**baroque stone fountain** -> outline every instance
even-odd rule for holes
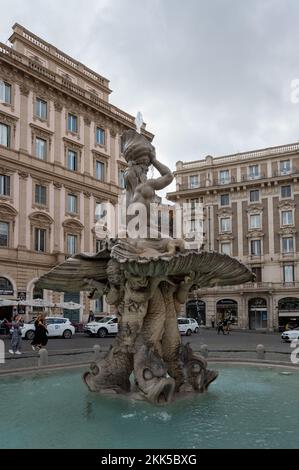
[[[83,379],[88,388],[94,392],[132,395],[158,405],[169,403],[178,395],[205,392],[211,382],[217,378],[218,372],[209,369],[205,358],[192,351],[190,344],[182,344],[177,322],[177,317],[191,290],[209,286],[238,284],[253,280],[253,275],[246,266],[231,257],[215,252],[186,249],[183,239],[166,238],[159,232],[152,236],[150,230],[150,205],[156,201],[155,191],[163,189],[173,181],[173,174],[166,166],[157,160],[152,143],[140,131],[141,125],[136,119],[137,129],[124,132],[124,156],[128,165],[125,175],[126,207],[135,209],[126,213],[133,213],[138,205],[145,207],[147,236],[133,238],[127,231],[125,237],[106,238],[100,251],[95,254],[78,254],[68,259],[40,278],[38,287],[62,292],[89,291],[89,297],[95,299],[105,295],[107,303],[114,307],[118,320],[118,332],[113,346],[104,358],[90,365],[90,370],[84,373]],[[148,179],[147,174],[151,164],[160,173],[160,177]],[[127,216],[127,227],[133,217]]]

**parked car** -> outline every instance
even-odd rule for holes
[[[117,334],[118,332],[118,320],[116,316],[106,316],[100,319],[96,319],[95,321],[87,323],[84,328],[84,332],[90,336],[97,336],[103,338],[108,335],[111,334]]]
[[[179,317],[178,320],[178,327],[179,331],[181,334],[185,334],[186,336],[190,336],[193,332],[196,333],[199,331],[199,326],[196,320],[192,318]]]
[[[294,340],[299,339],[299,328],[295,328],[297,329],[283,331],[283,332],[281,335],[282,340],[286,342],[290,342]]]
[[[48,332],[48,337],[61,337],[66,339],[70,339],[75,333],[75,328],[72,324],[68,318],[60,317],[46,317],[47,328]],[[34,337],[35,331],[35,326],[34,324],[35,320],[31,320],[29,323],[25,323],[21,330],[22,334],[22,338],[24,338],[31,341]]]

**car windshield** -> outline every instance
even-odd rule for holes
[[[178,319],[178,323],[181,324],[189,324],[189,320],[185,319],[187,320],[183,319]]]
[[[112,317],[104,317],[100,319],[96,322],[102,323],[105,323],[114,318]]]

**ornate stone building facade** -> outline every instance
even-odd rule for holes
[[[286,145],[220,157],[208,156],[202,160],[187,163],[177,162],[176,169],[176,191],[168,194],[168,198],[176,202],[202,202],[204,207],[204,249],[215,250],[235,257],[250,267],[256,275],[256,282],[235,287],[210,288],[197,291],[187,304],[187,313],[198,317],[209,326],[220,318],[231,317],[239,328],[264,329],[276,329],[288,323],[299,324],[299,265],[298,260],[299,242],[299,143]]]
[[[104,200],[116,203],[122,186],[125,163],[121,153],[121,136],[124,130],[135,127],[134,117],[109,103],[109,81],[16,23],[10,38],[11,47],[0,43],[0,299],[11,299],[41,297],[54,301],[73,300],[85,306],[72,314],[73,319],[82,320],[91,307],[97,311],[106,310],[106,305],[90,303],[84,294],[79,292],[66,296],[48,291],[36,292],[33,287],[38,277],[75,252],[94,252],[98,248],[95,230],[97,204]],[[11,307],[0,307],[0,319],[11,315]],[[153,135],[146,131],[143,125],[143,131],[151,140]]]

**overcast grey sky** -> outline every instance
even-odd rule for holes
[[[11,25],[18,22],[67,53],[108,78],[112,89],[111,102],[134,115],[141,110],[150,130],[156,135],[154,142],[158,157],[168,163],[174,170],[177,159],[185,161],[203,158],[206,154],[217,155],[282,144],[299,140],[299,105],[290,101],[290,82],[299,77],[299,2],[295,0],[108,0],[12,0],[8,2],[0,0],[1,8],[0,27],[0,41],[5,42],[11,33]]]

